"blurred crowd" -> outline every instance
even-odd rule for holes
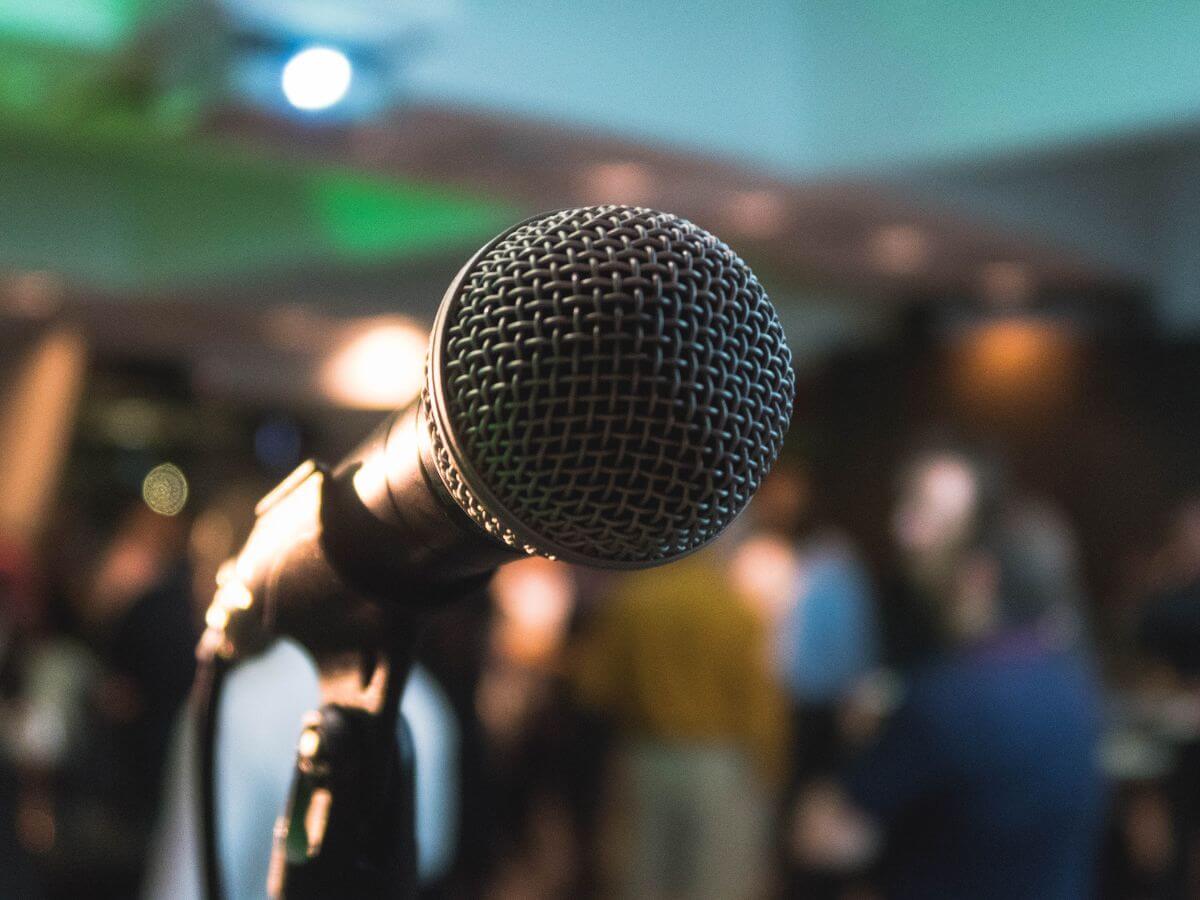
[[[403,704],[418,746],[417,826],[423,892],[429,897],[843,898],[1186,898],[1200,894],[1200,499],[1181,501],[1152,554],[1130,561],[1122,594],[1102,608],[1086,590],[1072,527],[1054,504],[1025,490],[997,454],[939,437],[913,448],[895,469],[886,554],[867,554],[796,461],[780,462],[743,518],[715,543],[670,566],[637,572],[596,572],[533,557],[498,571],[486,600],[439,611],[427,627]],[[65,506],[43,547],[0,543],[0,897],[198,897],[186,703],[197,636],[217,565],[238,548],[262,484],[218,491],[195,511],[163,516],[132,497],[120,512]],[[273,822],[285,802],[301,714],[317,704],[315,673],[299,649],[282,643],[234,674],[223,711],[225,740],[219,759],[223,854],[233,897],[262,896]]]

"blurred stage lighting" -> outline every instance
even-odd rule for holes
[[[528,557],[499,570],[491,585],[492,594],[499,614],[494,633],[495,649],[510,661],[526,665],[541,665],[551,663],[562,644],[575,602],[575,585],[567,566],[539,557]]]
[[[360,329],[355,329],[350,338],[327,362],[321,374],[321,386],[327,397],[342,405],[364,409],[390,409],[405,406],[418,396],[423,382],[424,361],[428,339],[427,332],[413,323],[398,317],[382,317]]]
[[[981,321],[959,335],[954,348],[953,383],[960,398],[968,403],[975,414],[996,414],[1009,421],[1031,423],[1071,402],[1075,392],[1083,361],[1081,337],[1077,325],[1066,319],[1044,316],[1009,316]]]
[[[967,338],[966,349],[971,356],[972,372],[979,380],[1002,384],[1010,387],[1019,384],[1043,382],[1058,370],[1071,351],[1069,338],[1055,323],[1014,317],[995,321],[981,325]]]
[[[28,271],[10,276],[3,285],[6,302],[6,311],[25,318],[36,319],[47,319],[59,312],[64,303],[65,287],[61,278],[53,273],[46,271]]]
[[[800,562],[795,549],[789,541],[768,532],[748,538],[734,552],[730,569],[734,584],[741,594],[769,622],[779,622],[799,593],[797,581],[800,570]]]
[[[788,215],[787,202],[775,192],[760,190],[750,190],[737,192],[729,200],[726,207],[726,214],[730,227],[748,238],[765,240],[777,236],[786,226]]]
[[[584,172],[580,185],[581,199],[587,203],[624,203],[649,205],[653,198],[654,178],[648,167],[636,162],[612,162],[593,165]]]
[[[918,273],[927,266],[931,255],[930,241],[927,233],[915,226],[898,224],[880,227],[872,233],[869,240],[869,254],[876,267],[886,274],[894,276],[910,276]]]
[[[282,74],[282,89],[289,103],[297,109],[305,111],[321,111],[334,106],[344,99],[350,87],[353,76],[353,67],[347,56],[339,50],[328,47],[311,47],[300,51],[291,57],[284,66]]]
[[[142,495],[145,502],[154,512],[167,516],[173,516],[181,512],[188,498],[188,484],[184,473],[176,466],[170,463],[164,463],[153,468],[145,477],[142,487]]]

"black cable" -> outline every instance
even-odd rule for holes
[[[202,654],[198,662],[192,697],[195,739],[195,756],[198,792],[198,808],[202,848],[202,895],[209,900],[220,900],[224,897],[218,842],[215,772],[220,701],[227,665],[217,654]]]

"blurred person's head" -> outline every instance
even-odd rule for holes
[[[1192,495],[1187,497],[1175,507],[1169,521],[1166,544],[1160,561],[1161,579],[1169,586],[1184,584],[1200,579],[1200,495]]]
[[[119,517],[113,535],[97,561],[84,595],[74,599],[79,606],[78,613],[82,621],[93,627],[103,627],[119,617],[129,606],[155,587],[174,564],[183,558],[186,546],[186,521],[183,517],[160,514],[141,502],[130,502]]]
[[[941,603],[942,623],[952,642],[967,642],[999,632],[1041,626],[1055,626],[1063,637],[1076,628],[1081,594],[1075,545],[1068,527],[1049,507],[1028,501],[1007,504],[993,519],[985,523],[965,551]]]
[[[736,549],[728,569],[736,590],[766,621],[778,621],[786,614],[788,607],[795,602],[799,559],[794,543],[778,532],[761,530],[747,536]]]
[[[982,453],[948,442],[928,444],[913,453],[901,467],[898,495],[891,522],[893,538],[906,576],[919,593],[934,601],[950,590],[965,554],[994,517],[1004,498],[1005,488],[999,466]]]
[[[1051,506],[1033,500],[1024,500],[1008,509],[1001,521],[997,539],[999,564],[1001,610],[1004,623],[1014,625],[1044,623],[1051,619],[1057,624],[1077,626],[1084,602],[1079,549],[1074,533],[1062,516]]]
[[[797,537],[811,513],[812,490],[807,472],[799,465],[781,459],[761,484],[748,510],[756,529],[770,532],[789,538]]]
[[[736,591],[760,615],[770,621],[779,620],[794,595],[797,561],[796,541],[812,516],[812,487],[807,471],[797,463],[781,459],[763,481],[745,515],[736,520],[731,533],[717,542],[720,550],[727,553],[727,570]]]
[[[530,556],[497,570],[490,587],[497,614],[493,636],[493,649],[507,661],[524,666],[548,666],[553,662],[566,636],[568,624],[576,599],[571,567],[563,563],[536,556]]]

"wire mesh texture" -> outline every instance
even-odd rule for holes
[[[515,547],[577,562],[624,567],[656,564],[690,552],[716,536],[742,510],[780,452],[795,396],[791,358],[776,311],[748,266],[723,242],[684,219],[645,208],[601,206],[560,211],[527,221],[498,238],[462,274],[432,340],[440,345],[441,376],[428,382],[442,392],[443,420],[432,410],[435,464],[457,501],[478,524]]]

